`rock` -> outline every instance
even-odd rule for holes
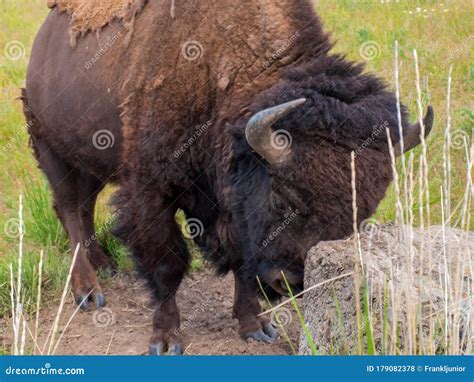
[[[374,225],[360,233],[360,251],[355,238],[344,240],[320,243],[309,251],[305,266],[305,289],[322,282],[347,273],[352,274],[316,288],[306,293],[303,298],[303,309],[305,320],[318,354],[369,354],[372,347],[377,354],[431,354],[443,352],[471,354],[473,338],[471,311],[473,291],[473,277],[474,233],[436,226],[423,230],[406,226],[381,226]],[[300,354],[311,354],[311,347],[303,330],[300,340]],[[373,341],[368,341],[367,333],[372,333]],[[359,350],[359,332],[362,337]],[[360,326],[358,330],[358,311]],[[446,321],[448,330],[444,330]]]

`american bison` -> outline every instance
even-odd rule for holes
[[[182,232],[175,222],[175,212],[181,208],[196,226],[192,236],[221,275],[232,270],[235,276],[235,300],[233,309],[243,337],[272,342],[277,335],[269,320],[260,316],[258,278],[270,298],[287,294],[282,272],[295,290],[302,287],[306,251],[319,241],[344,238],[352,232],[351,153],[357,151],[356,162],[359,221],[372,216],[392,180],[391,163],[385,130],[389,129],[397,155],[418,145],[423,124],[410,125],[405,106],[400,108],[404,146],[400,138],[396,98],[375,75],[363,73],[363,66],[330,52],[332,46],[309,0],[226,0],[128,1],[121,14],[101,23],[76,14],[81,9],[63,5],[69,0],[57,0],[35,41],[22,96],[34,153],[52,188],[55,209],[67,233],[73,250],[82,243],[73,272],[72,286],[78,303],[87,310],[93,301],[98,309],[106,303],[94,270],[111,267],[111,261],[94,239],[93,215],[97,195],[108,182],[120,186],[114,198],[117,220],[114,233],[132,252],[139,272],[146,280],[156,303],[150,354],[183,353],[179,333],[180,317],[174,296],[190,262]],[[423,123],[428,135],[434,121],[431,107]],[[89,2],[100,8],[114,2]]]

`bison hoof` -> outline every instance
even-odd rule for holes
[[[98,293],[100,294],[95,295],[94,300],[95,300],[96,308],[99,309],[105,307],[106,303],[105,301],[105,297],[103,293]]]
[[[161,343],[150,345],[149,348],[149,355],[164,355],[165,353],[165,345],[163,342],[159,342]]]
[[[166,355],[166,344],[163,342],[158,342],[160,343],[150,345],[149,348],[149,355],[155,356]],[[183,354],[183,350],[181,345],[179,344],[173,344],[168,347],[168,355],[181,355]]]
[[[88,300],[88,296],[80,296],[75,299],[77,305],[84,311],[89,311],[90,309],[89,301]]]
[[[91,309],[90,305],[89,300],[93,300],[97,309],[103,308],[106,304],[105,297],[103,293],[99,293],[92,296],[83,295],[76,297],[75,301],[78,306],[84,311],[88,311]]]
[[[171,346],[170,346],[168,354],[171,355],[181,355],[183,354],[183,350],[181,345],[179,344],[175,344]]]
[[[244,337],[246,339],[251,339],[259,341],[270,344],[276,341],[278,337],[277,331],[275,330],[271,324],[272,323],[265,323],[264,325],[263,323],[263,328],[259,330],[245,334]]]

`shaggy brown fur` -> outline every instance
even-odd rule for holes
[[[220,272],[233,271],[236,282],[234,313],[240,322],[242,335],[267,342],[276,337],[269,321],[259,316],[257,275],[269,296],[283,292],[281,270],[296,289],[302,282],[306,250],[319,241],[346,237],[352,230],[351,151],[358,150],[356,163],[359,220],[367,219],[374,212],[392,179],[385,131],[388,127],[394,143],[399,142],[396,100],[379,79],[363,72],[363,67],[330,52],[331,45],[310,0],[177,0],[170,14],[171,1],[150,1],[136,17],[132,36],[121,22],[111,22],[98,37],[86,33],[72,50],[67,39],[69,18],[54,8],[37,37],[28,71],[25,102],[35,122],[30,131],[37,158],[51,183],[58,212],[70,236],[72,248],[93,235],[93,208],[97,194],[107,182],[119,181],[121,187],[114,200],[119,212],[114,234],[132,251],[139,271],[146,280],[157,303],[150,349],[151,353],[181,353],[179,310],[174,297],[190,260],[180,229],[175,222],[175,212],[181,208],[189,218],[200,220],[203,230],[195,239]],[[258,111],[303,97],[307,101],[272,127],[288,131],[294,140],[286,162],[276,165],[253,152],[246,139],[245,130],[250,118]],[[82,254],[73,275],[84,282],[73,285],[77,298],[86,297],[91,288],[98,307],[104,302],[91,267],[94,258],[103,259],[98,245]],[[115,139],[112,146],[98,150],[93,144],[95,134],[104,131]],[[401,111],[403,128],[409,128],[405,107]],[[205,125],[203,136],[195,135]]]
[[[125,26],[129,27],[133,25],[135,17],[143,8],[148,0],[51,0],[47,2],[49,8],[57,7],[60,13],[65,12],[71,17],[71,27],[70,31],[71,43],[75,47],[77,37],[91,31],[99,31],[114,20],[121,20]]]

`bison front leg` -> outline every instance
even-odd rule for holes
[[[153,290],[155,299],[157,304],[153,320],[153,334],[150,341],[149,350],[149,355],[164,355],[167,351],[169,355],[180,355],[184,352],[180,334],[180,318],[175,296],[185,272],[188,266],[186,248],[178,248],[183,251],[179,254],[177,246],[166,248],[166,253],[163,259],[148,277]]]
[[[136,213],[125,214],[114,232],[127,246],[134,256],[139,274],[145,279],[153,297],[156,307],[153,319],[153,332],[149,346],[149,355],[162,355],[166,353],[173,355],[180,355],[183,351],[180,333],[180,318],[175,296],[189,263],[189,256],[183,239],[174,219],[175,210],[168,206],[161,204],[154,194],[153,199],[149,198],[142,200],[134,199],[139,203],[128,210]],[[140,210],[138,206],[146,206]],[[142,192],[141,197],[147,195]]]
[[[234,314],[239,321],[240,325],[239,334],[245,339],[252,339],[268,343],[274,342],[277,338],[277,332],[266,317],[257,317],[261,312],[261,307],[255,290],[247,284],[245,280],[238,271],[234,272],[235,284],[234,306],[233,309]]]

